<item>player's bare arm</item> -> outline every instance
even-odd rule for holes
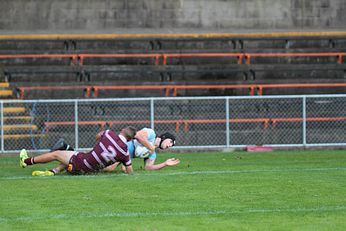
[[[136,140],[150,150],[150,151],[152,154],[155,150],[155,146],[151,144],[150,143],[148,140],[148,133],[146,131],[142,130],[141,130],[137,132],[135,138]]]
[[[101,138],[104,133],[104,131],[102,131],[96,134],[96,141],[100,141]]]
[[[121,162],[117,162],[113,164],[108,166],[101,171],[107,172],[110,172],[115,171],[115,170],[120,163]]]
[[[132,174],[133,172],[133,170],[132,165],[124,167],[126,168],[126,173],[128,174]]]
[[[180,162],[180,160],[179,159],[172,158],[168,159],[166,161],[159,164],[155,164],[155,160],[146,159],[144,168],[147,170],[159,170],[165,167],[170,166],[174,166],[179,164]]]

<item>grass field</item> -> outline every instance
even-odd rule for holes
[[[174,155],[182,160],[180,165],[154,172],[141,170],[142,160],[134,160],[135,175],[130,176],[120,173],[107,173],[85,176],[71,176],[64,174],[52,177],[31,177],[31,170],[46,170],[54,164],[38,165],[23,169],[19,167],[17,157],[5,155],[0,156],[0,230],[211,230],[346,230],[346,151],[317,150],[313,151],[278,151],[270,153],[249,153],[243,152],[221,153],[198,153],[160,154],[158,162]]]

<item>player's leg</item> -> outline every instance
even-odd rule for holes
[[[33,157],[28,157],[27,153],[25,149],[23,149],[20,153],[20,166],[22,167],[26,167],[27,165],[31,165],[41,163],[47,163],[53,161],[58,161],[67,166],[69,163],[70,158],[72,157],[75,152],[73,151],[55,151],[51,152],[41,155]]]
[[[54,145],[51,150],[51,152],[54,151],[59,150],[63,150],[74,151],[74,149],[71,145],[67,144],[63,138],[60,138]]]
[[[44,171],[41,171],[37,170],[32,172],[32,176],[53,176],[61,172],[65,169],[66,169],[67,166],[64,164],[59,164],[58,166],[52,169]]]
[[[120,163],[121,162],[115,162],[114,164],[110,165],[103,169],[103,171],[108,172],[110,172],[115,171],[115,170]]]
[[[56,160],[67,166],[69,163],[70,158],[72,157],[75,152],[73,151],[63,151],[59,150],[33,157],[33,162],[36,163],[46,163],[51,162]]]
[[[60,164],[56,167],[48,171],[51,171],[55,174],[57,174],[63,171],[67,168],[67,165],[60,163],[62,164]]]

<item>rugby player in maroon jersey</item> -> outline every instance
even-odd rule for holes
[[[111,130],[107,130],[99,133],[96,137],[98,142],[91,151],[87,153],[65,150],[58,150],[34,157],[28,157],[26,150],[24,148],[20,153],[20,166],[24,168],[28,165],[30,165],[55,161],[59,161],[60,165],[56,168],[48,171],[34,171],[33,176],[49,176],[54,175],[62,169],[66,169],[70,174],[84,174],[96,172],[116,162],[121,162],[125,167],[128,174],[133,172],[131,159],[128,151],[127,142],[133,139],[137,131],[134,127],[127,127],[122,129],[118,135]]]

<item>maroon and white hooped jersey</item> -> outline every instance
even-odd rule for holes
[[[100,141],[94,146],[93,150],[87,153],[78,153],[70,158],[70,162],[72,169],[71,173],[80,173],[95,172],[115,163],[116,162],[120,162],[126,166],[130,166],[132,164],[128,150],[125,137],[116,134],[110,130],[106,130],[102,135]]]

